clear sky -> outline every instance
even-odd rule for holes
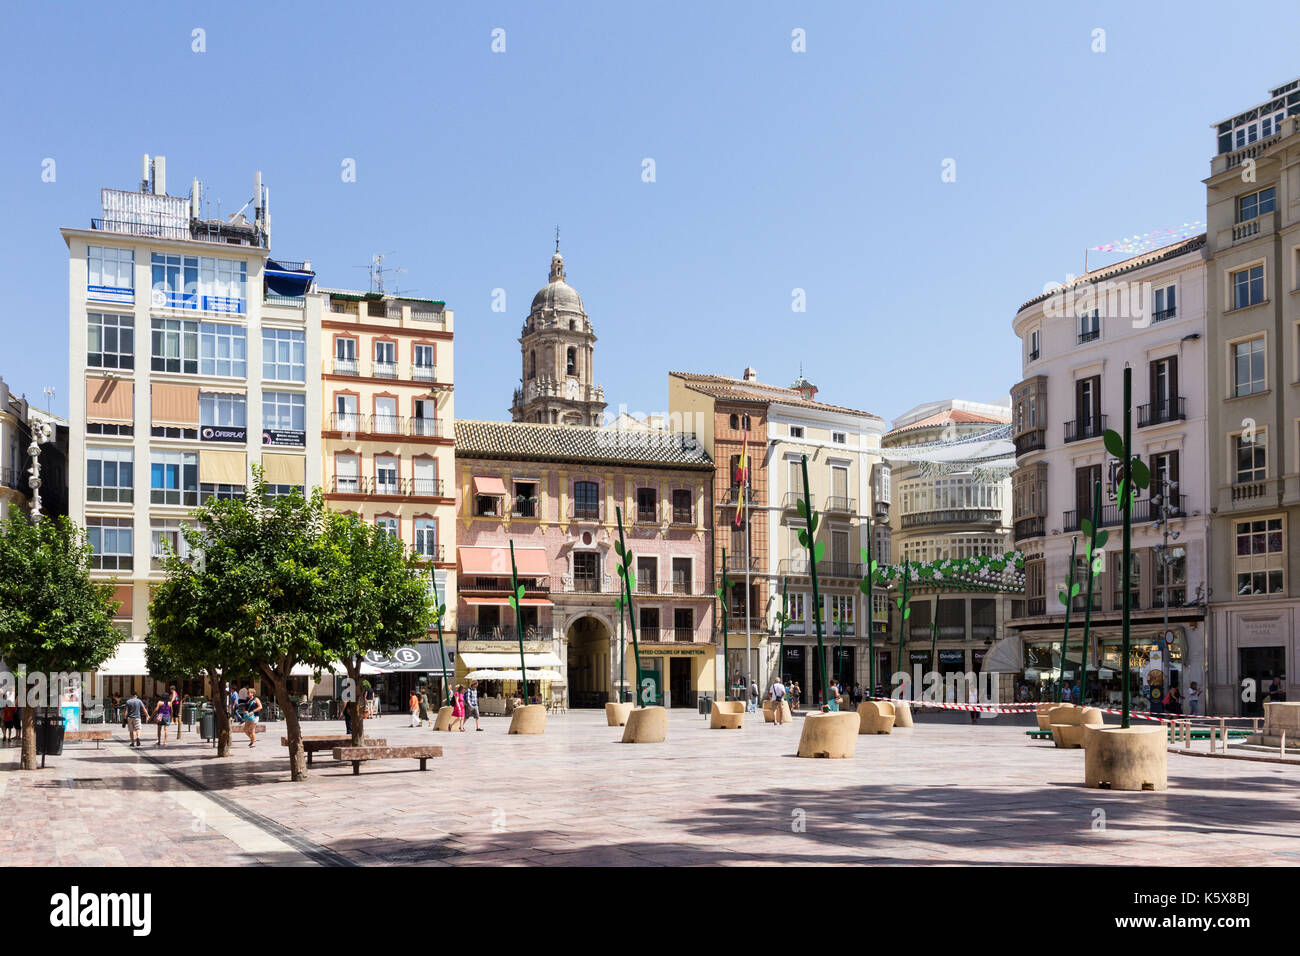
[[[752,364],[762,380],[789,385],[802,367],[826,400],[894,417],[924,400],[1004,398],[1020,374],[1020,350],[1010,328],[1017,306],[1081,267],[1086,246],[1204,218],[1204,179],[1215,144],[1209,125],[1266,99],[1268,89],[1300,76],[1300,4],[1255,2],[1235,13],[1221,2],[1019,3],[550,2],[541,3],[6,4],[0,179],[7,228],[0,233],[0,375],[31,399],[56,386],[55,411],[67,414],[67,261],[59,226],[89,226],[101,186],[135,188],[142,153],[166,155],[169,192],[182,195],[196,176],[227,214],[251,197],[255,169],[270,189],[275,254],[313,261],[322,285],[365,288],[369,257],[386,252],[402,292],[445,300],[455,312],[457,417],[505,418],[521,371],[517,336],[533,293],[545,283],[557,223],[570,282],[581,292],[597,333],[596,372],[613,410],[665,410],[669,369],[737,374]],[[792,30],[806,31],[806,53],[792,52]],[[792,312],[792,289],[804,289],[806,312]],[[956,182],[941,181],[943,160],[955,159]],[[356,182],[342,181],[341,163],[355,159]],[[506,290],[506,312],[491,311],[496,288]],[[505,53],[491,51],[495,28],[505,30]],[[207,52],[193,53],[193,30],[203,29]],[[1093,52],[1093,29],[1105,29],[1105,52]],[[41,181],[45,159],[55,160],[55,182]],[[644,159],[655,161],[655,182],[642,181]]]

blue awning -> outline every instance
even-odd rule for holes
[[[313,271],[295,267],[291,264],[282,263],[276,260],[268,259],[264,270],[264,274],[267,290],[275,294],[288,297],[300,297],[306,294],[315,278]]]

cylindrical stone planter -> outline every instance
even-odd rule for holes
[[[791,722],[792,717],[787,700],[782,700],[774,712],[773,702],[769,700],[763,703],[763,711],[765,723],[786,723]]]
[[[606,702],[605,707],[608,726],[623,726],[627,723],[628,717],[635,705],[631,702]]]
[[[910,703],[898,701],[893,701],[894,713],[895,717],[894,726],[910,728],[914,726]]]
[[[543,703],[516,707],[512,713],[508,734],[543,734],[546,722],[546,711]]]
[[[844,712],[809,714],[805,719],[797,753],[798,757],[818,757],[841,758],[852,757],[855,752],[860,720],[858,712]]]
[[[661,743],[666,739],[667,721],[666,708],[659,706],[632,709],[628,716],[621,743]]]
[[[439,708],[432,727],[433,731],[450,731],[452,728],[452,719],[453,707],[449,705],[444,705]]]
[[[1084,727],[1085,771],[1085,785],[1092,788],[1133,791],[1151,790],[1160,791],[1167,789],[1167,733],[1162,725],[1137,726],[1126,728],[1093,726]]]

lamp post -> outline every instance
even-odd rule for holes
[[[49,442],[52,437],[52,429],[49,423],[39,419],[31,422],[32,440],[27,449],[31,462],[29,469],[29,484],[32,489],[32,507],[30,519],[33,524],[39,523],[41,516],[41,500],[40,491],[41,483],[39,457],[41,444]]]

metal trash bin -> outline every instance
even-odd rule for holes
[[[701,695],[698,700],[699,713],[702,715],[707,715],[711,714],[713,699],[711,696],[707,696]]]
[[[197,720],[199,707],[195,702],[183,702],[181,708],[181,722],[191,729]]]
[[[35,731],[37,754],[55,756],[60,756],[63,749],[66,723],[64,717],[60,715],[38,715],[35,719]]]
[[[198,722],[201,740],[210,740],[216,738],[215,709],[209,706],[205,706],[200,713]]]

